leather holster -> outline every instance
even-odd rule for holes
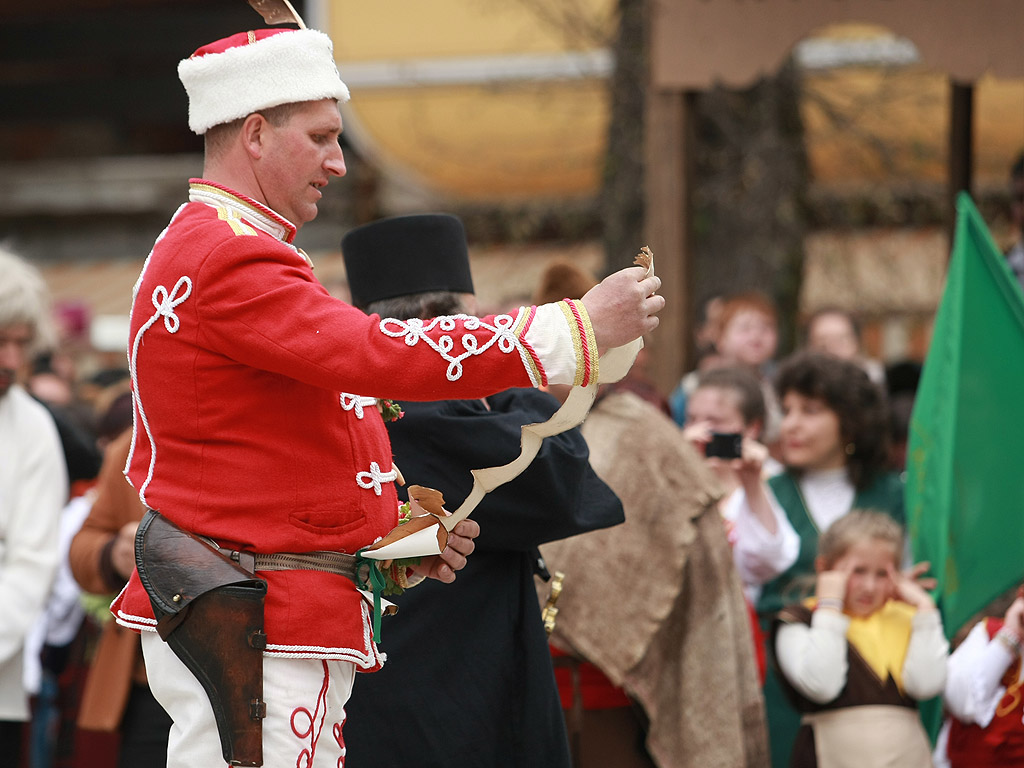
[[[262,720],[267,714],[263,698],[262,653],[266,646],[264,627],[264,606],[267,584],[202,540],[185,531],[155,511],[149,509],[139,526],[134,549],[139,577],[150,598],[160,636],[200,682],[212,704],[225,761],[233,766],[262,766]]]

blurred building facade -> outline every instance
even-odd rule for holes
[[[353,90],[353,101],[344,109],[349,176],[328,186],[319,217],[300,232],[301,245],[314,256],[323,281],[344,295],[344,277],[336,249],[347,228],[380,215],[442,208],[461,212],[467,220],[474,264],[484,305],[499,307],[527,297],[546,260],[566,254],[599,271],[601,263],[594,202],[600,183],[609,106],[605,82],[614,64],[608,50],[616,13],[613,0],[558,4],[527,0],[395,0],[386,4],[336,0],[295,3],[308,22],[332,33],[341,74]],[[186,97],[175,76],[176,61],[209,40],[263,23],[243,0],[39,0],[5,9],[0,48],[0,240],[41,264],[59,301],[84,304],[95,317],[124,315],[143,258],[183,197],[184,180],[201,172],[203,143],[186,129]],[[808,313],[824,304],[844,305],[865,317],[867,351],[880,358],[923,357],[948,255],[947,231],[941,221],[949,100],[945,77],[922,66],[912,41],[886,31],[853,27],[812,34],[794,52],[804,70],[802,108],[812,180],[809,198],[814,226],[805,243],[806,264],[800,311]],[[975,88],[975,192],[999,242],[1009,238],[1004,209],[1009,162],[1024,146],[1024,81],[982,78]]]

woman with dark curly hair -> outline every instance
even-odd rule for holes
[[[796,477],[819,470],[844,467],[850,483],[859,491],[865,491],[881,477],[888,457],[888,411],[883,390],[856,364],[827,354],[807,352],[791,357],[778,371],[775,385],[781,402],[788,398],[789,407],[783,404],[784,419],[789,417],[780,446],[784,464]],[[823,411],[835,417],[835,431],[829,429],[821,436],[826,442],[819,455],[809,441],[807,417],[811,411],[819,415]]]
[[[904,524],[903,484],[899,476],[886,470],[888,451],[888,418],[884,393],[857,364],[819,353],[807,352],[792,356],[778,369],[776,388],[783,411],[779,447],[785,470],[769,480],[773,503],[780,506],[801,539],[798,556],[789,568],[763,586],[756,610],[765,626],[785,604],[798,601],[813,572],[819,534],[853,508],[885,511],[899,523]],[[785,700],[773,672],[768,676],[765,692],[772,746],[772,764],[777,768],[788,765],[791,745],[799,724],[799,716]]]

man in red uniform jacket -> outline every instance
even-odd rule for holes
[[[335,66],[330,38],[314,30],[267,29],[233,36],[201,48],[178,66],[190,99],[189,127],[206,138],[204,178],[191,180],[188,199],[158,238],[135,287],[129,352],[135,404],[135,434],[125,473],[145,504],[182,529],[227,550],[266,557],[282,553],[357,552],[397,526],[396,470],[376,398],[423,400],[478,397],[511,387],[582,383],[597,374],[598,353],[652,331],[665,300],[654,294],[661,282],[635,267],[613,274],[578,302],[561,302],[484,318],[455,317],[406,322],[366,315],[330,296],[317,280],[308,257],[292,243],[298,228],[315,217],[322,187],[346,170],[338,139],[343,128],[337,104],[349,97]],[[310,567],[261,571],[256,575],[266,583],[262,758],[267,765],[338,765],[344,761],[343,711],[355,670],[377,670],[384,660],[372,639],[369,603],[350,578]],[[118,622],[141,632],[152,692],[173,718],[167,766],[212,765],[225,762],[205,689],[154,631],[158,622],[137,571],[111,608]],[[444,553],[419,564],[421,574],[449,582],[465,562],[479,528],[468,520],[455,529]]]

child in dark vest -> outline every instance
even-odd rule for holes
[[[937,695],[945,685],[948,648],[939,613],[929,595],[913,580],[899,571],[903,545],[903,530],[887,514],[855,509],[831,525],[819,538],[816,571],[816,596],[783,609],[773,627],[774,651],[784,688],[803,719],[790,759],[792,768],[923,768],[931,766],[931,748],[917,712],[917,702]]]

